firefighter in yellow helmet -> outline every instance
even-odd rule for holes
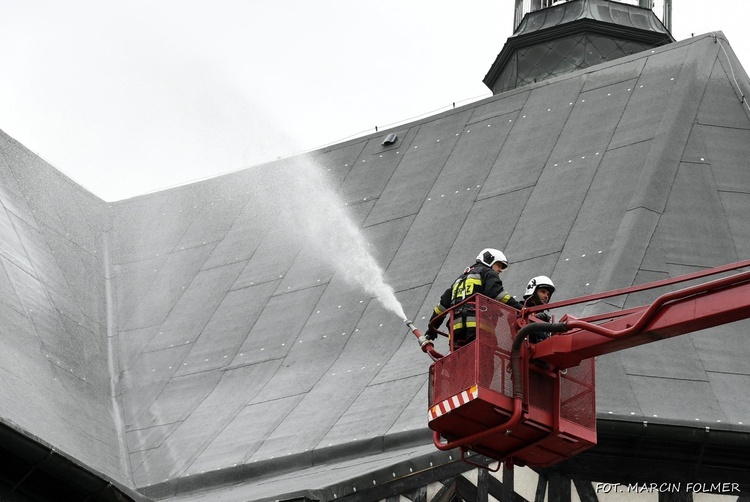
[[[511,295],[505,291],[499,276],[508,266],[508,260],[502,251],[491,248],[485,248],[479,254],[474,265],[467,267],[464,271],[442,295],[439,302],[435,307],[430,321],[451,307],[461,302],[473,294],[481,294],[506,304],[518,310],[523,306]],[[467,306],[455,314],[453,328],[453,347],[458,348],[472,341],[476,335],[476,319],[472,307]],[[437,337],[437,333],[429,325],[423,343],[433,340]]]

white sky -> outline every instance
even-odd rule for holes
[[[513,0],[406,0],[398,2],[362,0],[0,0],[0,128],[90,191],[109,202],[235,170],[312,149],[390,125],[492,95],[481,81],[512,31]],[[750,40],[745,36],[747,0],[673,0],[673,35],[677,40],[721,29],[742,62],[750,56]]]

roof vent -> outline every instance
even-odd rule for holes
[[[386,137],[381,144],[383,146],[391,145],[395,143],[398,139],[398,138],[397,134],[393,133],[389,133]]]

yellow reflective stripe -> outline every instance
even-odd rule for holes
[[[454,300],[458,298],[463,299],[474,294],[476,286],[482,287],[482,282],[480,276],[475,274],[470,274],[463,280],[459,280],[454,283],[452,289],[452,299]]]
[[[498,300],[503,303],[507,303],[512,297],[512,295],[508,294],[507,294]]]
[[[473,294],[476,287],[482,285],[482,282],[479,276],[473,276],[471,275],[467,277],[466,284],[467,296]]]
[[[458,281],[453,285],[452,290],[452,299],[456,300],[455,299],[460,297],[462,298],[466,296],[465,289],[464,281]]]
[[[494,326],[489,325],[485,323],[480,323],[478,327],[479,327],[479,330],[487,333],[491,333],[494,334],[495,332]]]
[[[434,313],[438,315],[445,311],[447,309],[443,308],[441,304],[437,304],[434,309]]]
[[[462,321],[455,321],[453,325],[453,329],[463,329],[464,327],[471,328],[475,328],[477,324],[476,321],[467,321],[465,327]]]

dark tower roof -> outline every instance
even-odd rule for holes
[[[508,39],[483,81],[495,94],[632,54],[675,41],[652,10],[632,5],[604,0],[574,0],[529,13],[524,17],[513,36]]]

